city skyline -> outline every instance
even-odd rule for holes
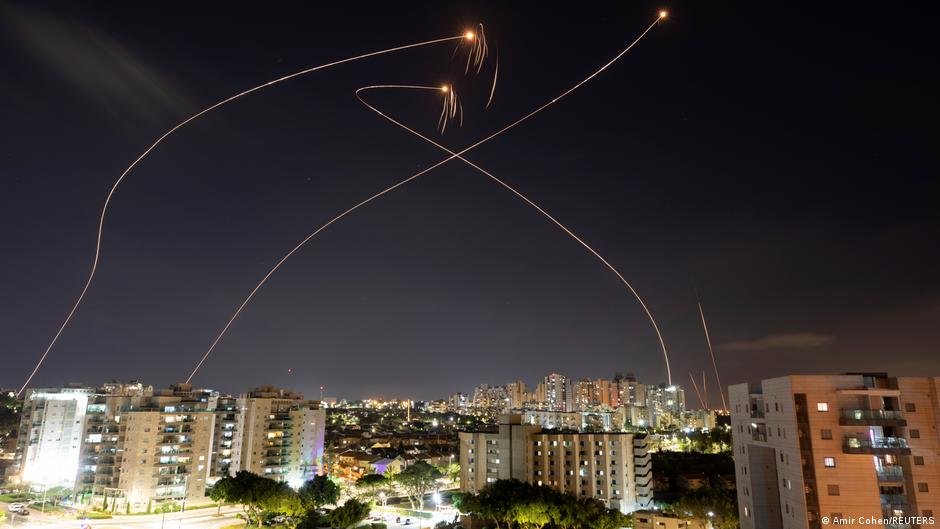
[[[93,248],[96,214],[109,184],[134,156],[172,123],[222,97],[291,71],[369,50],[450,35],[483,22],[500,71],[492,106],[484,112],[490,79],[462,80],[465,124],[432,136],[452,149],[467,146],[571,85],[623,49],[665,6],[671,16],[617,64],[557,106],[470,156],[530,195],[605,255],[639,291],[661,323],[677,385],[706,369],[711,404],[718,401],[696,298],[703,303],[724,387],[785,374],[890,371],[897,376],[938,372],[940,285],[935,277],[940,226],[928,192],[936,107],[923,22],[824,6],[811,18],[798,8],[645,3],[572,11],[570,15],[492,5],[431,6],[407,17],[386,6],[353,15],[330,8],[291,17],[232,6],[226,24],[212,24],[214,9],[196,6],[183,18],[171,8],[142,20],[128,7],[96,11],[53,5],[3,5],[0,56],[10,72],[0,84],[8,138],[1,158],[6,184],[0,203],[4,245],[0,267],[1,387],[19,388],[79,291]],[[478,174],[454,161],[332,227],[280,271],[222,342],[193,384],[228,391],[264,384],[335,396],[433,399],[488,381],[534,380],[553,370],[577,379],[630,371],[649,383],[666,382],[658,341],[636,300],[582,248]],[[357,106],[355,88],[381,82],[438,84],[460,76],[445,45],[344,66],[255,94],[181,132],[139,167],[116,196],[104,238],[100,275],[31,387],[59,387],[70,381],[145,379],[159,388],[183,381],[241,298],[287,248],[344,208],[443,156]],[[433,135],[437,102],[403,94],[375,94],[383,109]],[[305,19],[330,19],[312,32]],[[251,42],[242,38],[245,27],[257,27]]]

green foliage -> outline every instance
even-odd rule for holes
[[[353,498],[348,500],[341,506],[331,511],[327,517],[330,527],[336,529],[345,529],[357,524],[369,516],[371,509],[371,505]]]
[[[255,524],[261,527],[266,513],[282,513],[292,517],[296,517],[303,513],[303,505],[299,496],[286,484],[245,471],[240,471],[233,477],[225,477],[217,481],[213,489],[213,501],[234,503],[243,505],[243,513],[248,525]]]
[[[440,471],[435,467],[424,461],[419,461],[406,468],[400,473],[394,477],[395,482],[399,484],[407,495],[412,508],[424,509],[424,495],[437,488],[438,480],[443,477]]]
[[[378,474],[367,474],[358,479],[355,486],[370,496],[375,496],[379,490],[388,486],[390,481],[384,475]]]
[[[666,506],[663,511],[682,517],[697,518],[704,520],[710,519],[715,529],[736,529],[739,525],[736,497],[733,492],[726,491],[709,488],[704,488],[697,491],[683,495],[676,501]]]
[[[631,526],[631,520],[618,511],[606,508],[603,502],[588,498],[579,499],[573,495],[556,491],[548,487],[529,484],[516,480],[499,480],[483,489],[477,494],[461,494],[455,496],[455,506],[462,512],[472,514],[492,523],[499,529],[508,529],[516,527],[523,529],[540,529],[551,526],[561,529],[612,529]]]
[[[298,492],[303,507],[308,510],[321,508],[325,505],[332,505],[338,502],[340,495],[340,486],[326,475],[317,475],[313,479],[306,482],[301,486]]]

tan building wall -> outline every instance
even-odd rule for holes
[[[144,511],[151,502],[152,507],[167,501],[205,503],[204,491],[210,468],[210,457],[215,415],[208,411],[179,411],[153,410],[149,411],[131,411],[122,415],[122,421],[126,424],[124,432],[124,450],[118,483],[118,487],[124,495],[132,512]]]
[[[304,402],[299,395],[291,395],[286,398],[244,396],[238,399],[238,415],[236,429],[239,433],[232,445],[232,459],[231,470],[233,474],[240,470],[246,470],[263,476],[297,485],[319,473],[322,465],[325,425],[325,410],[310,402]]]
[[[609,507],[628,512],[652,505],[651,464],[645,438],[626,433],[557,433],[544,431],[538,426],[524,424],[520,415],[502,417],[498,432],[463,432],[459,433],[461,476],[461,491],[477,492],[489,484],[501,479],[516,479],[546,486],[584,498],[594,498],[604,501]]]
[[[730,387],[735,468],[742,529],[761,528],[822,528],[824,517],[843,520],[846,527],[872,527],[871,520],[894,516],[929,516],[937,511],[937,480],[936,459],[938,452],[936,378],[893,379],[885,376],[841,375],[800,375],[765,380],[759,384],[741,384]]]

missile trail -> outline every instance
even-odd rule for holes
[[[441,166],[519,125],[562,99],[602,73],[638,44],[666,15],[661,11],[659,16],[634,40],[613,58],[564,92],[525,115],[464,149],[380,191],[339,214],[315,230],[286,253],[267,273],[242,302],[213,341],[185,381],[189,383],[248,303],[280,266],[310,240],[331,225],[357,209]],[[665,356],[666,347],[658,328],[654,323],[659,340]],[[626,283],[625,279],[608,263],[608,267]],[[671,385],[671,373],[666,362],[668,377]],[[591,250],[597,257],[603,261],[599,254]],[[576,239],[590,249],[584,242]],[[568,233],[574,237],[574,233]]]
[[[472,32],[461,35],[430,40],[371,52],[304,69],[278,78],[245,90],[218,102],[196,113],[174,126],[162,135],[136,158],[123,172],[112,185],[101,210],[98,226],[95,253],[90,272],[80,293],[66,317],[23,385],[17,393],[17,397],[23,392],[42,365],[55,344],[71,320],[80,305],[94,278],[100,258],[103,229],[107,211],[114,193],[132,169],[165,139],[184,126],[204,115],[244,96],[290,79],[334,66],[380,55],[445,42],[466,40],[472,43],[470,55],[480,55],[479,49],[487,46],[481,34],[478,39]]]
[[[704,410],[707,407],[702,397],[702,395],[699,389],[694,376],[690,370],[689,376],[696,394]]]
[[[434,90],[434,87],[418,87],[395,85],[376,85],[361,88],[355,92],[360,102],[377,114],[408,132],[450,154],[483,174],[515,195],[540,213],[582,246],[606,266],[610,271],[614,273],[639,303],[647,316],[659,340],[663,353],[669,384],[672,385],[671,372],[667,349],[658,325],[652,313],[644,301],[635,289],[617,269],[591,246],[545,210],[519,191],[493,174],[439,143],[402,123],[365,101],[360,94],[364,91],[374,89],[397,88],[429,90]]]
[[[699,300],[698,306],[710,356],[719,390],[721,396],[722,406],[722,410],[728,410],[724,393],[724,389],[721,384],[720,378],[715,356],[709,334],[701,302]]]

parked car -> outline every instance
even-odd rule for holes
[[[19,503],[11,503],[8,509],[9,512],[23,516],[27,516],[30,514],[25,504]]]

